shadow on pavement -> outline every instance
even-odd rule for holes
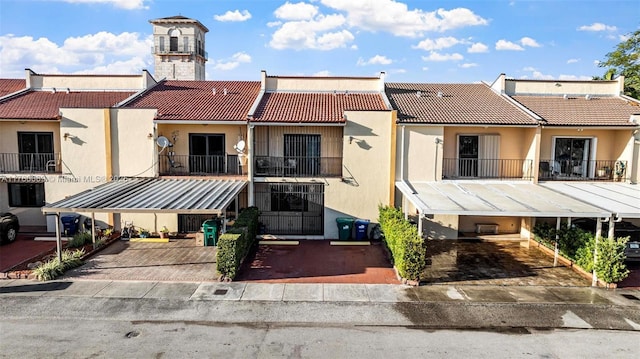
[[[11,293],[30,292],[53,291],[64,290],[68,288],[73,282],[49,282],[51,283],[30,284],[26,285],[10,286],[6,286],[0,287],[0,293]]]

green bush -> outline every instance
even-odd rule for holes
[[[588,272],[593,272],[593,255],[595,247],[595,236],[589,234],[587,242],[586,240],[581,247],[577,249],[576,254],[576,264],[581,268]]]
[[[601,280],[607,283],[616,283],[621,281],[627,277],[629,272],[625,264],[625,259],[624,250],[629,239],[629,237],[623,237],[615,239],[605,239],[598,241],[597,250],[597,256],[595,266],[596,275]]]
[[[67,250],[64,250],[61,255],[63,261],[59,261],[57,257],[46,262],[37,267],[32,271],[37,280],[43,281],[52,280],[63,274],[67,270],[77,267],[83,264],[81,257],[85,254],[84,250],[76,250],[72,252]]]
[[[68,241],[67,246],[67,247],[72,248],[78,248],[83,246],[86,244],[91,242],[91,233],[89,232],[78,232]]]
[[[217,245],[216,264],[218,273],[220,273],[223,278],[234,279],[244,260],[256,243],[256,237],[258,229],[258,224],[259,210],[255,207],[249,207],[241,212],[234,224],[233,228],[219,238]]]
[[[416,227],[404,219],[404,215],[399,209],[388,206],[379,206],[379,221],[384,240],[391,253],[393,262],[400,275],[404,278],[411,280],[419,280],[421,274],[425,267],[426,250],[424,241],[418,232]]]
[[[561,253],[566,257],[573,260],[576,259],[576,254],[579,248],[583,247],[585,244],[593,235],[588,232],[586,232],[579,228],[567,228],[565,223],[563,223],[559,231],[553,231],[558,233],[558,246]]]
[[[535,239],[544,244],[548,246],[552,246],[555,241],[555,228],[548,223],[542,222],[538,222],[534,227],[533,232]]]

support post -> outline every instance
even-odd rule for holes
[[[553,266],[556,267],[557,265],[559,252],[558,243],[559,238],[558,231],[560,230],[561,226],[561,217],[557,217],[556,230],[555,241],[554,258],[554,262]]]
[[[57,253],[57,257],[60,263],[62,260],[62,244],[61,240],[60,223],[60,212],[56,212],[55,216],[56,220],[55,229],[56,227],[56,241]]]
[[[595,265],[598,259],[597,257],[597,253],[598,243],[601,236],[602,230],[602,222],[600,218],[596,218],[596,226],[595,241],[593,257],[593,267],[594,265],[592,276],[592,286],[596,288],[598,280],[595,268]]]
[[[96,247],[96,242],[95,223],[95,212],[92,212],[91,215],[91,231],[93,248],[95,249]]]

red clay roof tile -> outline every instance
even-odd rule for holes
[[[308,123],[344,123],[344,111],[378,111],[389,110],[380,94],[372,93],[300,93],[279,93],[266,93],[262,99],[254,115],[253,122],[286,122],[297,123],[301,122]]]
[[[124,108],[158,108],[157,120],[190,120],[239,121],[246,120],[249,111],[256,99],[260,90],[260,82],[254,81],[178,81],[173,80],[162,82],[140,97],[125,105]],[[224,89],[228,91],[224,95]],[[216,93],[212,92],[215,87]]]
[[[0,97],[13,93],[26,88],[26,81],[23,79],[0,79]]]
[[[583,96],[577,97],[571,96],[566,99],[562,96],[544,96],[520,95],[511,97],[540,116],[546,121],[546,125],[593,126],[637,126],[629,121],[631,114],[640,114],[640,107],[633,102],[630,102],[618,97],[592,97],[588,100]]]
[[[393,107],[398,110],[398,122],[409,123],[442,124],[477,124],[500,125],[536,125],[537,121],[532,117],[494,92],[486,84],[440,84],[418,83],[386,83],[386,90],[387,95]]]
[[[0,118],[9,119],[57,120],[59,114],[60,108],[105,108],[112,107],[135,93],[133,92],[103,92],[95,91],[73,92],[67,93],[63,91],[52,93],[48,91],[30,91],[22,95],[6,99],[0,102]]]

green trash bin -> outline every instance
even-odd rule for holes
[[[354,218],[346,217],[337,217],[336,220],[339,232],[339,239],[342,240],[347,240],[351,238],[351,234],[353,226],[355,220]]]
[[[210,219],[205,221],[202,225],[202,229],[204,234],[204,246],[216,246],[219,234],[219,221],[215,219]]]

